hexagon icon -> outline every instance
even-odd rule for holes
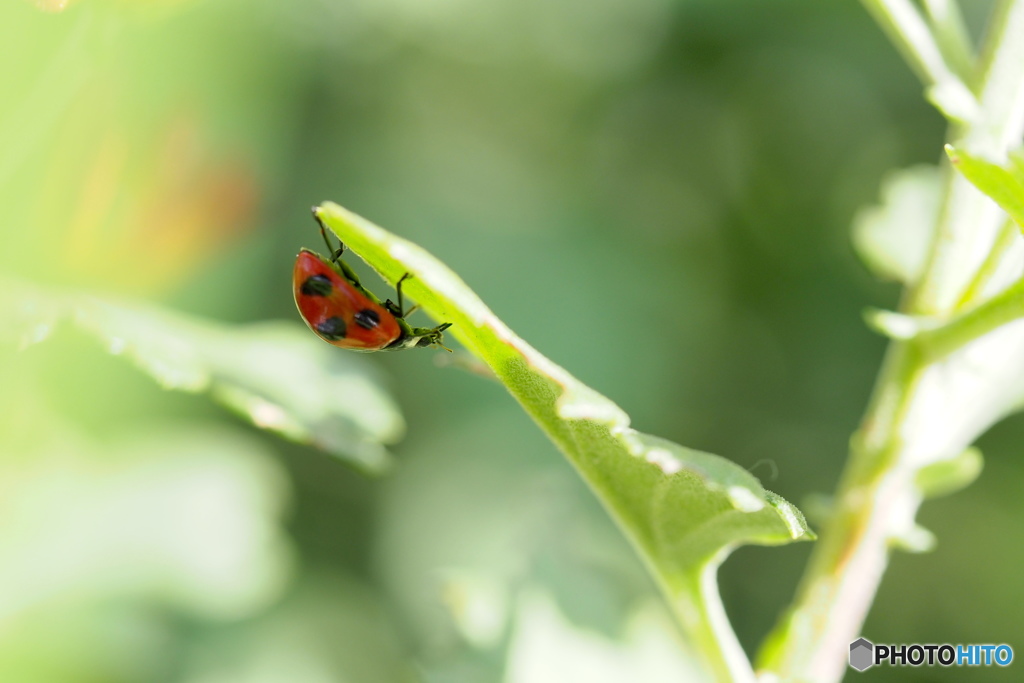
[[[862,637],[854,641],[850,645],[849,660],[849,665],[858,671],[863,671],[873,665],[873,643]]]

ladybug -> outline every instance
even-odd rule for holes
[[[383,303],[361,285],[357,276],[340,258],[345,248],[341,242],[336,250],[332,247],[324,224],[318,214],[318,207],[313,207],[313,214],[318,223],[330,257],[326,259],[309,249],[302,249],[296,259],[293,272],[293,288],[295,303],[303,320],[318,337],[337,347],[366,352],[436,346],[452,351],[442,344],[442,334],[452,323],[445,323],[433,328],[410,327],[403,319],[417,307],[405,311],[403,306],[402,283],[411,276],[408,272],[400,278],[396,285],[398,304],[388,300]]]

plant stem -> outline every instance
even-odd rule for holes
[[[865,6],[883,28],[925,85],[929,99],[947,115],[966,122],[976,117],[977,103],[971,91],[949,63],[929,25],[911,0],[863,0]],[[957,59],[956,48],[947,45],[947,51],[954,52],[947,57]],[[950,32],[950,21],[945,21],[942,25]]]
[[[707,561],[670,575],[662,571],[656,558],[655,548],[624,525],[620,528],[634,548],[663,595],[681,629],[694,658],[714,683],[755,683],[756,679],[752,664],[739,642],[724,609],[717,585],[717,570],[732,549],[726,549]],[[617,510],[617,502],[595,488],[598,496],[610,510]],[[557,429],[552,429],[547,433],[565,450],[572,447],[568,442],[561,440]],[[620,510],[612,517],[617,520],[626,518],[629,512]]]
[[[702,661],[715,681],[722,683],[754,683],[755,678],[752,666],[738,641],[725,613],[717,587],[717,570],[726,553],[721,557],[688,573],[674,590],[670,588],[670,602],[677,619],[685,631],[688,643],[700,654]]]
[[[932,86],[956,77],[944,59],[942,52],[929,27],[914,4],[909,0],[864,0],[865,5],[901,52],[906,60],[926,85]]]
[[[717,585],[717,570],[732,549],[727,547],[706,560],[666,573],[664,561],[659,560],[657,546],[650,537],[636,532],[636,527],[623,522],[634,515],[621,499],[609,494],[609,489],[596,483],[605,475],[596,462],[580,455],[579,437],[562,422],[555,421],[513,392],[526,410],[567,456],[620,527],[624,536],[631,544],[663,595],[681,629],[692,656],[707,676],[707,680],[717,683],[756,683],[753,666],[739,642],[724,609]],[[498,378],[504,379],[498,370]],[[516,386],[512,381],[507,386]]]
[[[974,63],[971,41],[964,22],[957,0],[924,0],[924,6],[931,24],[934,28],[935,38],[950,67],[963,78],[967,79],[973,76],[971,69]]]
[[[991,282],[1008,250],[1018,238],[1020,230],[1014,221],[1007,219],[988,255],[969,285],[964,291],[956,305],[957,310],[967,310],[979,300],[987,285]]]
[[[940,330],[929,331],[931,347],[916,340],[892,342],[862,426],[853,439],[850,456],[836,495],[836,507],[816,546],[792,608],[767,641],[760,665],[783,679],[829,683],[843,678],[849,643],[858,636],[888,562],[889,543],[914,519],[922,498],[913,481],[924,451],[933,456],[927,447],[913,442],[907,419],[910,410],[925,411],[935,387],[920,381],[941,360],[935,349],[948,353],[1024,312],[1024,284],[1018,284]],[[965,264],[963,242],[988,238],[990,247],[1005,217],[986,214],[976,207],[990,203],[960,177],[949,176],[931,258],[922,284],[909,294],[902,308],[904,312],[949,315],[975,278],[979,263]],[[1009,145],[1019,143],[1024,121],[1024,17],[1024,0],[1004,1],[993,18],[980,94],[980,116],[957,131],[967,143],[1004,153]],[[905,2],[871,1],[868,8],[902,8]]]
[[[924,331],[915,337],[912,341],[920,347],[928,361],[937,361],[984,335],[1007,323],[1024,318],[1024,280],[1020,280],[977,307],[966,312],[940,327]]]
[[[873,401],[859,433],[852,439],[851,456],[839,487],[836,507],[814,550],[800,590],[798,601],[773,639],[773,648],[761,665],[781,675],[784,680],[837,681],[842,677],[848,644],[857,637],[885,569],[891,532],[888,522],[896,510],[917,506],[919,496],[913,484],[913,473],[894,466],[900,455],[900,426],[910,404],[923,368],[921,359],[914,346],[904,341],[891,344]]]

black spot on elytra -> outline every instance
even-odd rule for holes
[[[328,318],[316,325],[316,331],[324,338],[332,341],[344,338],[346,334],[347,327],[343,319],[336,316]]]
[[[311,275],[301,286],[300,290],[303,295],[312,296],[327,296],[332,292],[333,288],[332,282],[328,276],[321,274]]]
[[[371,309],[365,309],[358,312],[354,315],[355,322],[362,327],[368,330],[372,330],[378,326],[380,322],[379,314],[375,311]]]

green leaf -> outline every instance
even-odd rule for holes
[[[1018,154],[1013,154],[1008,164],[1004,166],[950,145],[946,145],[945,149],[953,165],[975,186],[999,205],[1014,221],[1024,231],[1024,167]]]
[[[975,481],[983,469],[983,458],[980,450],[974,447],[966,449],[954,458],[935,462],[920,469],[916,474],[915,483],[926,498],[933,498],[951,494],[963,489]]]
[[[370,365],[354,354],[343,353],[317,339],[301,325],[279,322],[231,326],[163,310],[154,306],[57,291],[43,291],[25,283],[4,283],[7,295],[0,299],[0,319],[11,320],[12,340],[23,346],[45,339],[64,317],[98,338],[109,353],[126,356],[166,389],[210,393],[214,398],[258,426],[297,441],[315,445],[368,472],[382,472],[391,460],[384,446],[401,438],[405,424],[395,402],[382,388]]]
[[[871,329],[890,339],[897,340],[912,340],[924,332],[934,329],[941,324],[937,321],[927,317],[915,316],[873,308],[869,308],[864,311],[864,320]]]
[[[563,683],[567,681],[585,681],[589,683],[619,683],[623,681],[683,681],[699,683],[707,680],[671,628],[671,623],[657,606],[649,603],[641,606],[631,615],[619,638],[612,640],[597,633],[580,629],[562,614],[556,602],[539,587],[528,586],[518,598],[514,630],[510,638],[505,683]]]
[[[898,530],[889,536],[889,546],[894,549],[913,554],[920,554],[934,551],[937,544],[937,540],[933,532],[916,523],[911,523],[905,528]]]
[[[405,294],[417,301],[436,321],[454,323],[448,332],[487,365],[583,476],[637,548],[667,596],[679,620],[705,655],[709,668],[724,676],[749,674],[749,666],[725,622],[714,581],[714,570],[730,551],[742,543],[779,544],[814,538],[800,511],[780,497],[764,489],[749,472],[727,460],[632,430],[628,417],[616,404],[582,383],[520,339],[494,315],[457,275],[421,248],[330,202],[316,209],[324,222],[342,241],[392,284],[407,272],[414,275],[403,284]]]
[[[853,230],[854,246],[865,264],[879,277],[911,284],[918,280],[925,265],[938,211],[939,193],[939,174],[935,166],[914,166],[888,175],[882,183],[880,204],[863,209],[855,216]]]
[[[396,441],[404,431],[404,423],[394,401],[377,385],[362,358],[345,354],[313,337],[303,326],[281,322],[229,327],[151,308],[113,303],[95,298],[80,298],[76,306],[76,321],[96,334],[113,353],[124,353],[166,388],[193,391],[209,390],[213,397],[259,426],[300,442],[313,444],[369,471],[378,473],[387,467],[390,458],[382,444]]]
[[[950,77],[925,89],[925,98],[938,109],[949,121],[957,123],[968,123],[978,119],[979,109],[977,100],[969,88],[958,78]]]
[[[0,278],[0,343],[12,345],[22,350],[48,338],[66,311],[61,298],[40,289],[12,279]]]
[[[0,445],[6,457],[0,460],[0,476],[8,488],[3,505],[8,532],[0,540],[0,576],[7,618],[25,611],[69,602],[80,605],[84,596],[103,597],[113,602],[144,596],[198,615],[234,619],[256,612],[275,600],[287,584],[294,560],[282,520],[288,497],[287,474],[273,455],[251,437],[189,423],[149,423],[145,429],[98,443],[75,433],[51,414],[41,418],[49,431],[23,451],[0,436]]]

